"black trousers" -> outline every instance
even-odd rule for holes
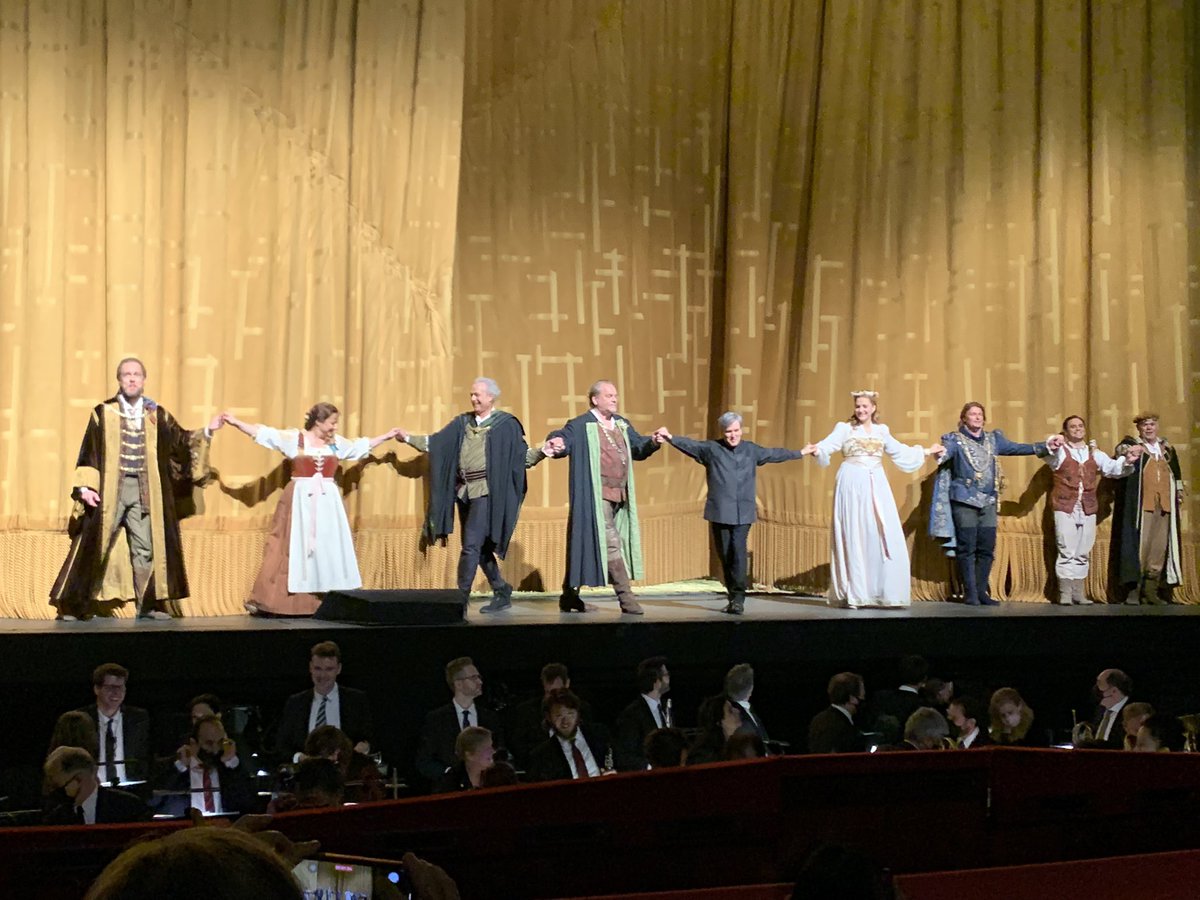
[[[731,602],[742,602],[747,588],[747,538],[751,524],[733,525],[711,522],[711,530],[721,562],[728,595]]]
[[[509,587],[501,576],[495,552],[495,544],[488,535],[490,512],[489,496],[472,499],[458,498],[457,505],[460,519],[462,547],[457,570],[458,589],[469,594],[473,584],[477,567],[481,567],[494,591]]]
[[[963,587],[965,604],[977,603],[982,598],[989,596],[989,579],[994,557],[997,529],[997,508],[995,504],[980,508],[952,501],[951,508],[955,528],[956,550],[956,562]]]

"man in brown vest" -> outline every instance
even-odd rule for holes
[[[1064,421],[1062,433],[1066,440],[1046,460],[1054,475],[1050,499],[1054,512],[1057,552],[1055,570],[1058,581],[1060,605],[1089,605],[1093,602],[1086,597],[1085,584],[1089,569],[1090,554],[1095,541],[1097,516],[1097,488],[1101,476],[1119,478],[1129,474],[1141,451],[1141,447],[1132,447],[1114,460],[1086,440],[1086,423],[1082,417],[1073,414]]]
[[[602,586],[608,581],[613,585],[623,613],[640,616],[644,613],[631,588],[631,581],[643,577],[641,544],[633,463],[651,457],[665,439],[660,432],[648,437],[638,433],[630,421],[617,413],[618,393],[614,383],[600,379],[589,390],[590,409],[549,434],[545,445],[556,457],[569,456],[569,505],[566,573],[559,602],[561,612],[587,612],[596,609],[579,598],[580,585]]]
[[[1112,581],[1118,595],[1129,605],[1169,603],[1171,590],[1181,582],[1182,567],[1180,522],[1184,487],[1177,449],[1159,433],[1159,418],[1156,413],[1144,412],[1133,418],[1139,435],[1123,437],[1115,450],[1118,455],[1133,447],[1141,448],[1135,474],[1120,486],[1115,496],[1110,563]]]

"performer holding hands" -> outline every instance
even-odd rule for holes
[[[1052,435],[1043,442],[1031,444],[1010,442],[1000,430],[984,431],[986,414],[982,404],[972,401],[962,407],[958,430],[941,436],[945,451],[939,457],[940,469],[935,483],[929,535],[942,542],[947,554],[955,556],[966,605],[999,605],[989,594],[989,578],[994,556],[998,517],[998,499],[1003,483],[998,456],[1046,456],[1064,444],[1063,435]]]
[[[747,581],[747,537],[751,526],[756,520],[756,470],[758,466],[801,458],[803,452],[779,448],[765,448],[743,438],[742,416],[731,411],[720,416],[717,423],[724,436],[721,440],[700,441],[673,435],[664,427],[653,433],[656,439],[664,440],[705,467],[708,489],[704,517],[709,522],[721,561],[729,603],[722,612],[734,615],[743,614]]]
[[[1129,474],[1142,451],[1141,445],[1129,446],[1114,459],[1096,448],[1095,442],[1086,442],[1086,423],[1081,416],[1073,415],[1064,420],[1062,434],[1065,439],[1046,459],[1054,478],[1050,501],[1053,508],[1057,553],[1055,572],[1058,580],[1060,605],[1091,605],[1093,601],[1086,597],[1085,583],[1089,570],[1090,555],[1095,541],[1098,508],[1097,487],[1101,477],[1120,478]]]
[[[831,575],[830,604],[846,607],[904,607],[910,605],[910,570],[909,555],[895,500],[882,468],[885,453],[905,473],[919,470],[928,456],[947,451],[940,443],[927,447],[905,445],[893,438],[887,425],[877,421],[877,391],[853,391],[854,412],[848,421],[839,422],[824,440],[804,447],[802,454],[814,456],[820,466],[829,466],[833,454],[840,450],[845,458],[836,478],[831,546]]]
[[[275,511],[264,554],[263,564],[246,606],[251,612],[284,615],[312,615],[320,604],[318,595],[333,590],[361,589],[362,584],[349,525],[339,487],[335,481],[339,461],[364,459],[374,447],[401,434],[396,427],[376,437],[350,440],[336,434],[340,413],[332,403],[320,402],[308,410],[302,430],[278,430],[265,425],[245,423],[227,411],[221,418],[252,438],[258,445],[278,451],[293,461],[292,476]]]

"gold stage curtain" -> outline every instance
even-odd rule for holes
[[[1184,0],[965,0],[553,0],[453,0],[202,3],[0,0],[0,562],[0,616],[47,616],[46,592],[65,553],[71,474],[89,407],[115,390],[111,372],[122,355],[141,355],[150,369],[147,391],[193,428],[224,407],[246,419],[295,427],[311,402],[330,399],[344,409],[343,434],[435,430],[464,405],[472,378],[490,374],[533,440],[585,409],[591,381],[612,378],[635,427],[708,437],[725,408],[742,412],[750,440],[794,447],[819,439],[850,412],[850,389],[880,390],[880,416],[902,441],[928,444],[953,427],[964,400],[986,403],[991,424],[1019,441],[1044,438],[1070,413],[1084,414],[1099,445],[1110,450],[1140,408],[1156,408],[1192,483],[1200,469],[1193,390],[1200,311],[1197,10]],[[252,582],[283,475],[278,461],[229,428],[216,436],[204,513],[184,524],[194,614],[237,612]],[[412,449],[390,443],[343,479],[365,581],[369,587],[451,585],[456,548],[419,548],[424,466]],[[802,460],[759,470],[760,523],[750,533],[756,581],[824,590],[834,472]],[[636,469],[649,581],[710,574],[701,467],[667,447]],[[1045,466],[1023,458],[1004,463],[1008,479],[992,590],[1003,598],[1039,600],[1049,587]],[[536,468],[506,571],[521,586],[554,588],[562,576],[567,464],[548,460]],[[913,548],[914,598],[943,599],[950,567],[924,535],[932,463],[914,477],[889,472]],[[1198,601],[1194,496],[1185,504],[1185,600]],[[1091,594],[1103,595],[1107,524],[1094,554]]]

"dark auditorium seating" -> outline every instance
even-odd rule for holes
[[[318,838],[326,851],[393,859],[409,849],[446,869],[469,898],[558,897],[776,884],[787,879],[805,853],[817,842],[854,843],[895,873],[920,872],[1114,856],[1137,835],[1151,835],[1160,850],[1200,850],[1200,818],[1195,813],[1200,785],[1200,755],[1001,749],[773,758],[515,787],[278,815],[273,825],[295,839]],[[0,878],[40,898],[77,895],[53,893],[54,879],[97,870],[136,834],[178,824],[60,829],[0,829]]]

